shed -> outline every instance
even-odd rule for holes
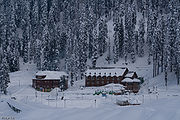
[[[130,79],[138,78],[137,73],[133,71],[128,71],[128,72],[125,76],[125,78],[132,78]]]
[[[141,81],[139,79],[135,78],[134,79],[128,78],[124,78],[126,79],[122,80],[122,84],[126,86],[126,89],[131,91],[135,93],[137,93],[139,91],[140,87],[140,83]]]

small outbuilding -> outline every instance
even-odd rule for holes
[[[125,78],[132,78],[130,79],[138,78],[137,73],[133,71],[128,71],[128,72],[125,76]]]
[[[38,90],[43,91],[52,91],[50,90],[56,87],[61,88],[59,89],[64,90],[68,88],[68,74],[64,72],[60,71],[38,71],[35,76],[35,77],[32,81],[32,87],[33,87]]]
[[[135,78],[134,79],[128,78],[126,78],[122,80],[122,83],[125,87],[126,85],[126,90],[133,91],[131,92],[137,93],[139,91],[140,87],[140,85],[141,81],[139,79]]]

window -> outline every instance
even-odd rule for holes
[[[93,85],[96,83],[93,81],[90,83]]]
[[[91,82],[86,82],[87,85],[91,84],[89,83]]]
[[[104,81],[102,79],[101,83],[104,84]]]
[[[114,77],[112,77],[112,82],[114,82]]]
[[[95,82],[98,84],[100,84],[100,81]]]
[[[92,78],[93,82],[94,81],[96,77],[94,75]]]

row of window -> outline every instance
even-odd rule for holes
[[[59,81],[36,81],[36,83],[59,83]]]
[[[57,85],[50,86],[48,85],[44,85],[42,86],[40,85],[35,86],[38,88],[42,87],[43,88],[50,88],[53,87],[51,88],[60,87]]]
[[[121,82],[121,80],[86,80],[86,82],[97,82],[95,83],[104,82],[109,82],[107,83],[114,82]]]
[[[91,78],[86,79],[89,80],[122,80],[122,78],[118,77],[119,78],[109,77],[105,78],[101,77],[103,78],[98,77],[100,78],[93,77]]]
[[[86,82],[89,86],[89,84],[93,85],[100,84],[104,84],[115,83],[119,83],[116,81],[95,81],[97,82],[91,81],[92,82],[88,81]]]

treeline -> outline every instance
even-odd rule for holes
[[[178,79],[178,85],[179,83],[179,69],[180,65],[179,50],[179,43],[180,39],[179,36],[180,20],[179,16],[180,12],[180,4],[178,0],[168,1],[170,0],[2,0],[0,4],[0,41],[1,55],[0,59],[1,67],[0,74],[1,86],[7,86],[8,81],[8,72],[19,71],[19,57],[23,58],[24,63],[32,62],[36,64],[38,70],[60,70],[61,59],[65,61],[65,69],[71,73],[73,85],[73,79],[82,76],[83,72],[87,69],[87,59],[92,60],[92,67],[96,67],[96,62],[99,57],[104,55],[105,52],[108,52],[106,59],[109,63],[117,63],[122,57],[127,63],[127,59],[131,60],[133,64],[136,60],[136,57],[143,57],[145,53],[145,48],[148,48],[148,64],[153,63],[153,76],[157,75],[161,72],[165,71],[165,79],[167,84],[167,75],[168,71],[175,71]],[[107,22],[113,19],[114,31],[114,44],[110,45],[112,40],[109,37]],[[109,48],[113,45],[113,49]]]

